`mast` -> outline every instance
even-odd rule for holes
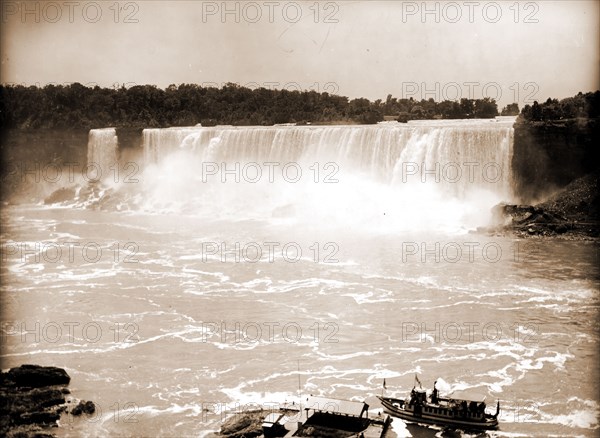
[[[301,378],[300,371],[299,358],[297,361],[298,385],[298,396],[300,399],[301,395]]]

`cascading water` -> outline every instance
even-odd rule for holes
[[[90,130],[88,141],[88,154],[87,159],[90,178],[102,180],[111,174],[111,170],[114,170],[118,159],[118,140],[115,128],[104,128],[102,129],[94,129]]]
[[[385,378],[390,383],[386,394],[402,396],[412,387],[415,372],[440,389],[467,390],[501,401],[501,434],[525,436],[594,436],[598,430],[597,373],[589,372],[597,361],[597,316],[599,307],[596,246],[560,239],[532,240],[465,231],[485,225],[494,203],[511,198],[512,119],[386,123],[374,126],[235,127],[146,129],[141,147],[119,149],[119,174],[109,168],[106,179],[96,185],[81,182],[71,210],[52,205],[10,204],[2,208],[5,265],[2,309],[10,309],[10,331],[5,332],[2,359],[11,368],[31,359],[69,369],[79,390],[98,407],[93,421],[73,420],[62,435],[123,436],[213,436],[228,420],[260,405],[272,410],[275,402],[300,402],[308,393],[339,399],[375,399]],[[113,129],[90,134],[90,158],[114,149]],[[391,424],[398,436],[410,436],[408,429],[398,420]],[[139,143],[123,136],[121,146]],[[296,388],[298,365],[303,385]],[[46,330],[50,324],[68,330]]]
[[[512,157],[514,117],[504,117],[492,120],[420,121],[361,126],[192,127],[143,130],[143,193],[137,207],[144,210],[236,219],[264,219],[283,218],[307,225],[318,223],[325,226],[376,229],[385,232],[399,230],[462,230],[488,224],[491,206],[511,198],[510,164]]]

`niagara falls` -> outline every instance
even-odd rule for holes
[[[0,219],[0,339],[2,415],[0,435],[70,437],[484,437],[597,436],[599,429],[599,183],[600,95],[597,26],[600,8],[597,2],[275,2],[131,1],[67,3],[3,1],[2,8]]]

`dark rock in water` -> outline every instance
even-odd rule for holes
[[[63,368],[51,367],[44,367],[36,365],[23,365],[20,367],[11,369],[1,377],[8,383],[12,383],[17,386],[34,388],[57,385],[68,385],[70,381],[70,377]]]
[[[59,405],[65,403],[65,398],[61,390],[55,389],[35,388],[27,392],[27,398],[31,403],[43,408],[48,407]]]
[[[69,391],[66,387],[70,381],[70,377],[64,369],[55,367],[44,367],[36,365],[23,365],[5,372],[0,373],[0,420],[0,436],[7,436],[23,438],[52,437],[53,435],[45,433],[44,429],[50,427],[57,427],[57,422],[67,406],[65,396]],[[78,403],[77,407],[83,413],[95,413],[95,406],[92,401]]]
[[[516,220],[519,221],[525,220],[531,217],[535,210],[533,206],[525,205],[516,205],[501,203],[492,208],[493,220],[496,224],[504,225],[508,225],[508,223]]]
[[[504,229],[510,229],[530,235],[545,234],[553,234],[558,227],[566,230],[565,219],[561,217],[545,211],[539,207],[526,205],[498,204],[493,210],[495,221],[498,224]]]
[[[44,204],[48,205],[51,204],[60,203],[74,200],[76,196],[77,192],[77,187],[76,186],[63,188],[58,189],[44,199]]]
[[[83,400],[79,402],[79,404],[71,411],[71,415],[78,416],[84,413],[90,415],[94,413],[96,409],[95,404],[91,401],[83,401]]]
[[[87,199],[93,196],[97,197],[98,195],[99,190],[97,186],[97,184],[89,184],[81,188],[79,195],[79,199]]]
[[[268,413],[267,411],[259,411],[245,413],[241,415],[237,415],[225,422],[222,426],[218,436],[221,436],[229,438],[250,438],[262,436],[263,433],[262,428],[262,422]]]
[[[525,205],[497,204],[492,210],[495,230],[510,231],[522,236],[564,236],[569,239],[593,239],[600,236],[600,223],[598,219],[599,205],[600,201],[598,195],[599,178],[597,174],[590,174],[571,183],[563,190],[544,202],[536,205]]]
[[[60,418],[60,412],[56,411],[36,411],[38,412],[25,413],[21,414],[17,420],[18,424],[34,424],[52,426],[56,425],[56,423]]]

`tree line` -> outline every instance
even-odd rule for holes
[[[584,93],[580,92],[575,96],[566,98],[561,100],[549,98],[541,104],[536,101],[531,105],[526,105],[522,110],[520,114],[520,119],[527,122],[550,121],[580,118],[596,118],[600,117],[600,91]]]
[[[388,95],[385,101],[379,99],[373,102],[364,98],[351,99],[325,92],[269,89],[264,88],[252,89],[229,83],[220,88],[191,84],[171,85],[164,89],[151,85],[140,85],[116,88],[86,87],[78,82],[66,85],[47,85],[43,87],[16,85],[0,85],[0,125],[5,128],[74,128],[89,129],[109,126],[138,128],[155,127],[227,124],[234,125],[271,125],[281,123],[356,123],[367,124],[382,121],[386,115],[403,122],[410,120],[439,118],[443,119],[492,118],[498,115],[497,103],[491,98],[436,102],[432,100],[398,99]]]

